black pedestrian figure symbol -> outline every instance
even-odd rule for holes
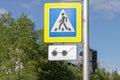
[[[66,25],[65,22],[67,22],[67,16],[66,18],[64,13],[60,14],[62,15],[62,19],[58,22],[60,22],[59,29],[60,30],[62,25],[64,25],[64,26],[66,30],[69,29],[70,32],[72,30],[69,28],[68,29]],[[64,31],[64,28],[62,28],[62,31]]]

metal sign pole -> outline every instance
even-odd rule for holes
[[[83,23],[84,33],[83,37],[84,35],[84,43],[83,56],[83,80],[90,80],[89,77],[90,79],[89,74],[90,76],[89,63],[89,15],[88,17],[89,13],[88,11],[90,10],[88,10],[89,6],[89,0],[83,0]]]

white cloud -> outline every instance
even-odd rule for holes
[[[83,0],[62,0],[60,1],[67,2],[81,2]]]
[[[32,15],[28,15],[28,19],[29,18],[32,20],[36,18]]]
[[[32,4],[39,5],[40,5],[41,1],[42,0],[33,0]]]
[[[103,13],[108,13],[106,14],[111,13],[109,14],[113,13],[111,14],[118,12],[120,12],[120,0],[90,0],[90,5],[97,11]]]
[[[91,6],[96,10],[103,13],[104,12],[120,12],[120,0],[89,0],[90,4],[90,6]],[[74,2],[79,1],[83,1],[81,0],[60,0],[63,1],[67,2],[72,1]]]
[[[106,62],[104,61],[106,60],[100,59],[99,58],[98,62],[100,65],[100,67],[108,69],[116,69],[117,67],[117,65],[115,64],[110,63]]]
[[[116,68],[116,65],[115,64],[111,64],[107,63],[109,64],[101,64],[105,67],[110,68]]]
[[[82,1],[80,0],[63,0],[66,1]]]
[[[33,6],[40,5],[41,1],[42,0],[34,0],[28,3],[20,3],[20,7],[25,8],[23,9],[28,9],[28,10],[32,8]]]
[[[103,17],[109,19],[113,19],[119,12],[120,14],[120,0],[90,0],[90,5],[94,10],[95,11],[102,14]]]
[[[117,14],[115,13],[120,13],[120,0],[89,0],[90,5],[93,9],[99,13],[102,13],[104,17],[108,18],[112,18]],[[69,2],[70,1],[75,2],[78,1],[76,2],[81,1],[83,0],[62,0],[61,1]]]
[[[118,71],[119,76],[120,75],[120,71]]]
[[[9,13],[4,9],[0,8],[0,14],[4,14]]]
[[[20,6],[26,9],[30,9],[31,7],[31,5],[24,3],[23,2]]]

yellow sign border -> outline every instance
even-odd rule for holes
[[[51,42],[49,43],[56,42],[81,42],[82,40],[82,4],[80,3],[45,3],[44,8],[44,42],[48,43]],[[76,8],[76,30],[77,28],[76,33],[76,37],[56,37],[52,38],[54,37],[49,37],[49,27],[48,29],[49,25],[49,9],[51,8]]]

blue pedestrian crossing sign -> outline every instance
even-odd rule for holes
[[[45,7],[44,14],[45,14],[44,17],[44,41],[48,43],[51,42],[81,42],[82,40],[82,7],[80,3],[46,3],[44,9]]]

